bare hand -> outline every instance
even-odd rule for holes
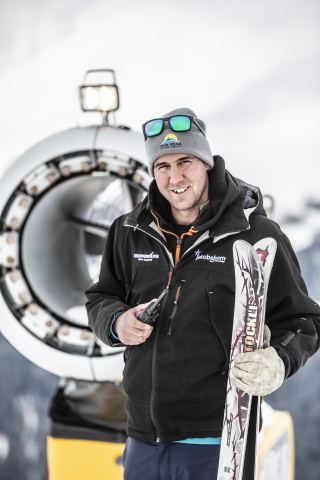
[[[148,303],[141,304],[128,310],[118,317],[114,325],[114,329],[121,342],[125,345],[137,345],[143,343],[148,339],[152,332],[153,328],[152,326],[144,323],[137,319],[137,318],[147,306],[151,302],[146,302]]]

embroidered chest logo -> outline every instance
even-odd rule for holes
[[[180,142],[175,134],[174,134],[171,133],[166,135],[160,146],[161,149],[166,148],[177,147],[181,147],[182,145],[182,143]]]
[[[159,254],[154,254],[156,253],[152,252],[148,254],[140,253],[135,253],[133,254],[133,258],[143,262],[152,262],[156,259],[159,259]]]
[[[206,254],[202,254],[200,250],[196,250],[198,251],[195,251],[195,260],[203,260],[207,261],[211,263],[217,262],[218,263],[225,263],[226,259],[226,257],[224,256],[219,256]]]

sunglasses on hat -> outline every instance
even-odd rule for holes
[[[174,116],[163,118],[149,120],[142,125],[142,129],[144,134],[145,139],[156,136],[162,133],[164,129],[165,121],[168,121],[169,126],[172,131],[177,132],[185,132],[191,130],[192,122],[196,125],[203,135],[206,136],[203,130],[194,118],[193,116],[185,115],[174,115]]]

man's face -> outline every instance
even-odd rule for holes
[[[168,200],[171,205],[173,213],[186,212],[184,215],[189,213],[191,217],[195,214],[195,219],[198,213],[200,205],[204,204],[208,199],[208,177],[207,173],[209,166],[194,156],[187,154],[170,154],[159,157],[154,164],[154,175],[160,193]]]

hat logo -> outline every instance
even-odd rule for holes
[[[177,136],[171,133],[169,134],[167,134],[163,140],[160,146],[160,148],[164,148],[181,147],[182,145],[182,143],[178,140]]]

